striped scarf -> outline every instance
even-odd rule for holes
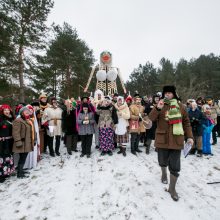
[[[170,125],[173,125],[173,135],[184,135],[184,133],[182,123],[182,116],[180,110],[179,103],[178,105],[177,99],[172,99],[170,100],[164,99],[164,102],[169,105],[169,110],[167,115],[169,122]]]

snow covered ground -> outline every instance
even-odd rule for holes
[[[146,219],[159,220],[210,220],[220,220],[220,184],[216,184],[208,185],[207,182],[216,181],[220,181],[220,138],[218,144],[213,147],[214,156],[199,158],[195,156],[189,156],[186,158],[182,158],[182,169],[177,186],[177,191],[180,196],[179,202],[174,202],[165,190],[166,185],[163,185],[160,181],[160,169],[157,162],[157,153],[152,148],[149,157],[144,153],[138,154],[137,157],[131,154],[129,149],[126,157],[114,153],[113,157],[107,156],[100,156],[100,153],[93,147],[92,158],[79,158],[80,152],[76,153],[70,157],[67,156],[66,149],[62,147],[63,164],[60,157],[52,158],[44,154],[44,159],[40,162],[36,170],[32,170],[29,179],[18,179],[14,176],[9,179],[4,183],[0,185],[0,219],[3,220],[55,220],[59,219],[70,220],[85,220],[89,219],[100,220],[142,220]]]

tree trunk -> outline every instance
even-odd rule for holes
[[[71,83],[70,76],[71,68],[69,64],[67,68],[66,79],[66,94],[67,98],[70,98],[71,92]]]
[[[19,76],[20,92],[20,98],[19,96],[20,102],[24,103],[25,101],[24,86],[24,70],[23,55],[23,47],[21,44],[19,47],[19,52],[18,56],[19,62],[19,70],[18,72]]]

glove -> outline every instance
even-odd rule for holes
[[[42,125],[47,129],[49,129],[49,124],[50,123],[46,122]]]
[[[22,141],[19,141],[15,142],[16,149],[17,148],[21,148],[23,146]]]

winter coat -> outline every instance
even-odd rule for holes
[[[74,109],[70,110],[69,115],[66,109],[64,111],[63,109],[62,116],[62,131],[67,135],[78,134],[77,128],[76,125],[77,121],[76,123],[76,109]]]
[[[130,133],[136,133],[145,132],[146,130],[143,124],[143,122],[139,120],[139,114],[144,114],[144,107],[142,105],[138,106],[136,104],[132,104],[129,109],[130,109],[130,123],[129,121],[130,126],[129,129]]]
[[[188,113],[192,129],[193,135],[196,136],[202,136],[203,132],[202,121],[204,117],[203,113],[197,108],[194,112],[191,108]]]
[[[220,110],[219,106],[215,104],[216,105],[211,106],[211,117],[214,121],[215,126],[217,123],[217,117],[220,112]]]
[[[158,110],[155,106],[152,110],[149,115],[149,118],[153,121],[157,121],[157,126],[155,138],[155,147],[159,148],[180,150],[183,148],[184,144],[184,138],[194,138],[193,137],[192,131],[188,115],[184,106],[180,103],[179,102],[180,109],[182,116],[182,124],[185,135],[177,135],[173,135],[173,125],[170,125],[165,116],[167,111],[169,111],[169,107],[166,103],[164,106],[161,110]]]
[[[32,131],[33,128],[34,130],[34,125],[33,127],[25,120],[21,118],[17,118],[17,119],[13,121],[12,128],[12,135],[14,140],[13,151],[15,153],[27,153],[33,151],[34,143],[35,145],[34,140],[36,139],[36,135],[35,137],[32,137],[33,132],[35,135],[35,131]]]
[[[0,157],[3,157],[12,154],[13,139],[12,138],[12,118],[9,118],[3,115],[0,115]]]
[[[116,102],[115,106],[117,113],[118,119],[118,123],[116,124],[116,128],[115,133],[119,135],[125,135],[123,134],[127,133],[127,128],[129,125],[128,119],[130,119],[130,111],[126,103],[125,103],[120,106],[116,105],[118,104]]]
[[[91,112],[90,112],[87,114],[86,114],[82,112],[80,113],[79,113],[77,121],[79,128],[79,135],[87,135],[94,134],[95,132],[94,125],[95,121],[94,118],[94,114]],[[88,116],[89,124],[83,124],[83,120],[84,121],[86,116]]]
[[[58,107],[57,108],[53,108],[52,106],[45,109],[42,118],[42,124],[48,123],[47,135],[49,135],[51,137],[56,136],[60,136],[62,133],[62,109]],[[49,129],[50,128],[52,129]]]
[[[111,105],[105,107],[103,106],[98,105],[96,113],[99,115],[98,126],[99,128],[103,128],[103,127],[107,128],[109,127],[113,128],[115,124],[119,123],[118,122],[118,118],[115,107]]]
[[[157,122],[155,121],[153,122],[152,123],[152,127],[150,129],[146,129],[146,139],[156,140],[155,139],[155,134],[157,126]],[[152,110],[154,108],[154,104],[152,103],[147,103],[145,106],[144,114],[145,112],[148,116],[149,114]]]
[[[214,128],[214,123],[213,119],[209,118],[206,116],[204,116],[202,120],[203,133],[211,133],[213,128]]]

